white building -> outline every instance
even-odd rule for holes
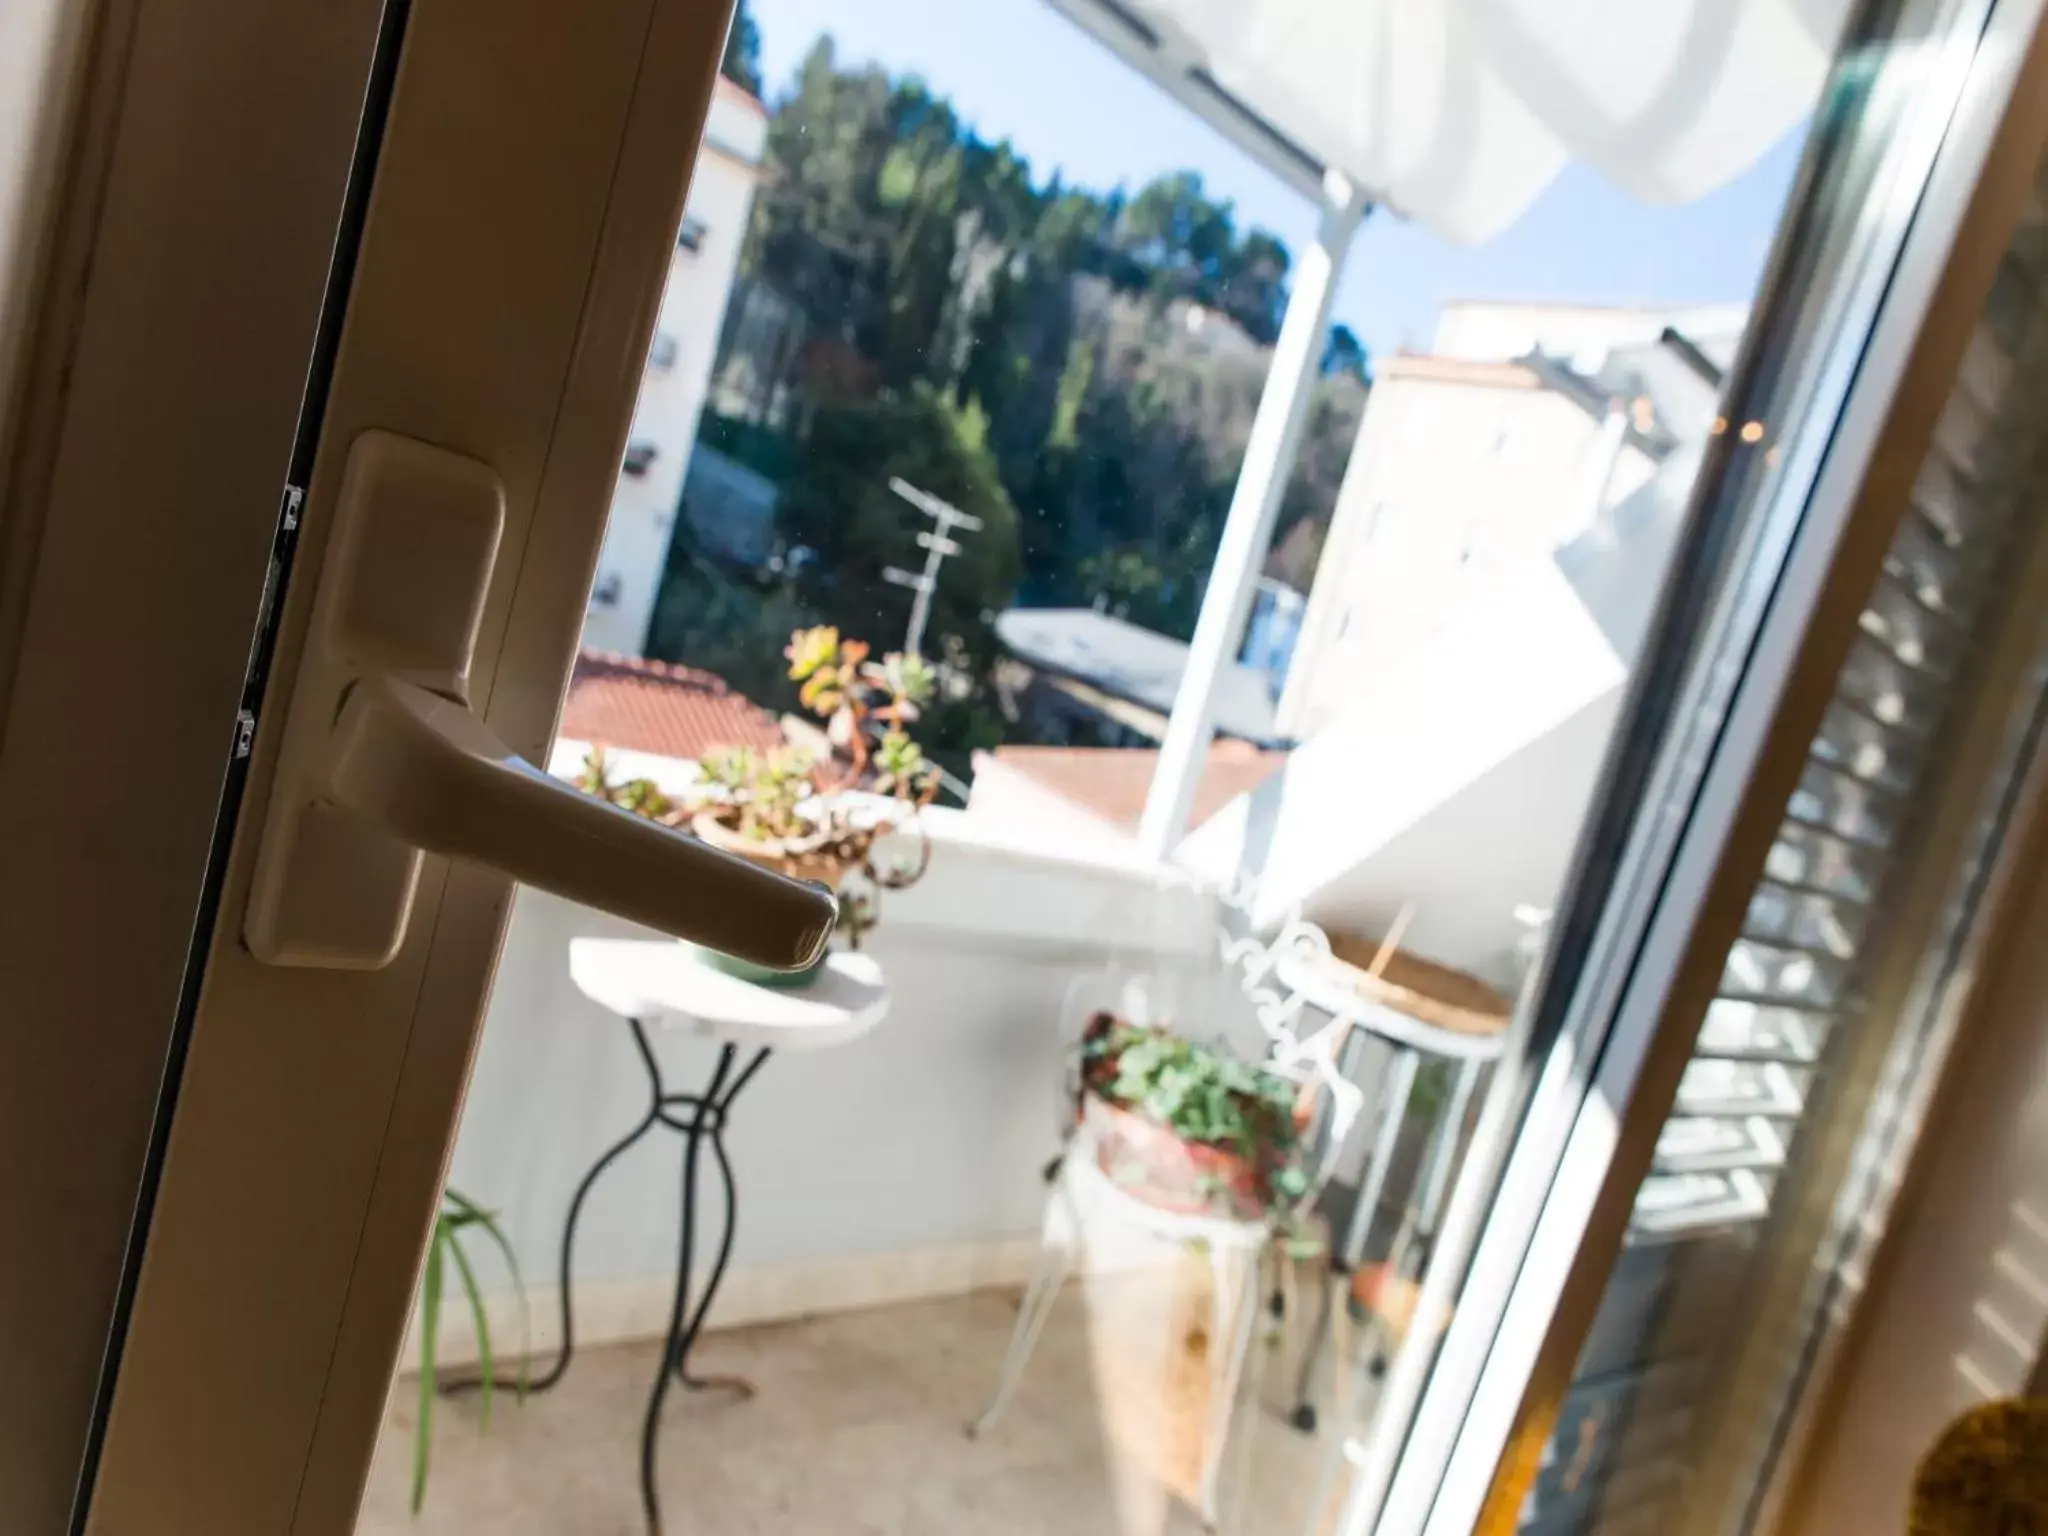
[[[1725,368],[1748,313],[1746,302],[1659,308],[1476,300],[1460,300],[1443,306],[1431,350],[1437,356],[1479,361],[1510,361],[1537,352],[1564,360],[1586,372],[1595,370],[1604,356],[1613,349],[1655,343],[1668,328],[1696,342]]]
[[[1333,928],[1382,935],[1407,910],[1404,946],[1427,958],[1498,982],[1510,979],[1524,912],[1554,903],[1683,514],[1741,322],[1740,310],[1704,312],[1726,329],[1694,339],[1662,315],[1562,309],[1550,331],[1538,306],[1462,306],[1447,313],[1442,334],[1458,347],[1527,346],[1516,358],[1406,357],[1383,364],[1342,491],[1281,708],[1281,730],[1302,740],[1281,769],[1188,834],[1178,857],[1214,879],[1255,884],[1261,923],[1297,910]]]
[[[636,657],[643,652],[727,306],[762,169],[768,120],[766,110],[755,97],[721,76],[714,96],[691,184],[612,506],[582,635],[584,648]]]
[[[1669,448],[1702,432],[1745,314],[1738,304],[1665,311],[1463,301],[1444,310],[1431,355],[1400,355],[1381,362],[1325,544],[1278,713],[1277,731],[1287,739],[1306,739],[1346,708],[1363,679],[1400,666],[1428,645],[1463,604],[1462,593],[1494,567],[1548,557],[1644,484]]]
[[[1501,983],[1511,980],[1523,909],[1548,907],[1561,881],[1670,552],[1744,317],[1740,305],[1670,312],[1468,302],[1447,308],[1437,340],[1460,355],[1399,356],[1381,363],[1319,565],[1271,735],[1300,745],[1200,797],[1178,860],[1217,882],[1257,888],[1256,923],[1275,925],[1296,909],[1336,930],[1382,935],[1410,908],[1404,946],[1424,957]],[[971,817],[1122,844],[1134,836],[1117,780],[1152,763],[1149,752],[1011,752],[979,761]]]

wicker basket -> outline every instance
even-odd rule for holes
[[[1356,935],[1333,933],[1329,937],[1332,970],[1351,989],[1408,1017],[1451,1032],[1481,1036],[1499,1033],[1509,1023],[1510,1003],[1502,994],[1470,975],[1405,953],[1395,952],[1376,976],[1369,972],[1380,948],[1378,941]]]

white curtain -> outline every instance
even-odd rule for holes
[[[1849,0],[1124,0],[1125,6],[1159,31],[1175,59],[1199,63],[1246,106],[1381,200],[1456,243],[1477,243],[1503,231],[1575,157],[1642,200],[1669,203],[1695,199],[1742,173],[1812,110]]]

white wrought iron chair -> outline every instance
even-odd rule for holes
[[[969,1432],[978,1435],[990,1430],[1010,1404],[1063,1284],[1083,1259],[1092,1228],[1116,1227],[1205,1253],[1211,1270],[1210,1358],[1213,1362],[1210,1417],[1198,1487],[1199,1514],[1212,1530],[1218,1522],[1218,1487],[1232,1416],[1255,1333],[1272,1230],[1268,1222],[1168,1211],[1133,1196],[1101,1170],[1091,1136],[1073,1117],[1079,1082],[1081,1028],[1096,1010],[1108,1010],[1133,1023],[1187,1025],[1186,1014],[1172,1006],[1177,988],[1155,974],[1112,967],[1079,977],[1069,986],[1062,1009],[1069,1069],[1061,1086],[1062,1151],[1046,1171],[1049,1188],[1038,1254],[993,1396]],[[1236,976],[1267,1039],[1265,1066],[1317,1089],[1309,1186],[1295,1204],[1301,1214],[1310,1211],[1361,1108],[1362,1092],[1337,1072],[1334,1061],[1349,1021],[1335,1021],[1305,1037],[1293,1028],[1303,1016],[1302,1003],[1274,983],[1278,957],[1302,941],[1298,925],[1292,925],[1270,946],[1225,937],[1220,943],[1224,974]]]

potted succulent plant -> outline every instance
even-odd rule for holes
[[[709,754],[699,763],[710,792],[692,817],[692,830],[718,847],[837,887],[848,872],[867,868],[877,837],[909,820],[935,794],[939,776],[907,731],[935,690],[935,675],[920,657],[892,652],[876,662],[867,643],[843,638],[835,627],[823,626],[794,632],[785,654],[803,706],[823,721],[827,751],[822,757],[795,745],[760,753],[742,746]]]
[[[699,760],[703,781],[725,811],[720,821],[689,804],[679,805],[649,779],[615,780],[603,748],[592,747],[577,782],[586,792],[665,825],[684,827],[713,844],[798,878],[819,879],[837,889],[845,872],[840,849],[798,810],[812,792],[809,755],[792,746],[760,754],[750,747],[722,748]],[[797,972],[775,971],[708,949],[699,950],[707,965],[770,987],[797,987],[811,981],[823,966],[824,958]]]
[[[707,792],[689,821],[695,834],[725,850],[843,891],[850,875],[861,874],[866,890],[848,893],[846,922],[854,942],[874,920],[876,893],[911,885],[928,867],[930,844],[920,835],[916,859],[907,866],[877,866],[875,845],[884,834],[916,825],[916,812],[929,803],[938,788],[938,773],[908,732],[935,689],[935,674],[921,658],[898,651],[873,661],[869,645],[824,626],[794,632],[785,653],[803,707],[823,721],[824,753],[792,745],[762,753],[742,746],[709,754],[699,762]]]
[[[700,792],[681,805],[647,779],[615,780],[602,748],[593,748],[578,781],[581,788],[632,812],[687,829],[716,847],[798,878],[820,881],[841,894],[842,930],[856,947],[876,919],[881,891],[905,888],[924,875],[931,848],[915,814],[935,796],[940,775],[908,732],[937,686],[933,669],[918,656],[892,652],[875,661],[868,645],[824,626],[794,632],[785,653],[803,707],[823,722],[819,750],[792,743],[765,750],[746,746],[720,747],[699,759]],[[811,973],[773,973],[706,952],[711,962],[753,980],[773,985],[800,985]],[[889,832],[917,832],[916,854],[905,863],[879,863],[876,844]]]
[[[1158,1025],[1136,1025],[1107,1012],[1096,1014],[1084,1028],[1076,1118],[1088,1129],[1101,1170],[1133,1197],[1168,1210],[1240,1220],[1267,1220],[1298,1241],[1301,1208],[1311,1186],[1301,1149],[1311,1104],[1304,1087],[1276,1071],[1246,1062]]]
[[[786,745],[764,751],[747,746],[718,748],[698,761],[707,796],[691,813],[689,827],[703,841],[795,877],[821,880],[836,890],[849,867],[857,866],[865,854],[865,845],[853,845],[833,819],[815,812],[814,755],[800,746]]]

